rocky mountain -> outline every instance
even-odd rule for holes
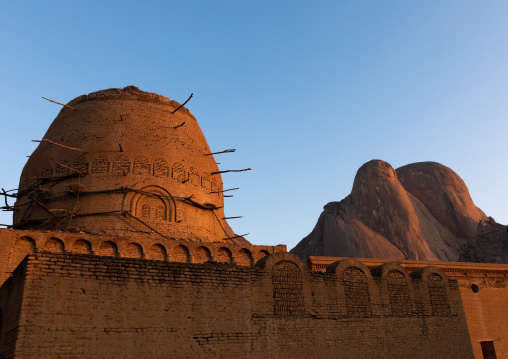
[[[394,170],[389,163],[379,160],[373,160],[364,164],[357,172],[351,194],[339,202],[331,202],[326,205],[313,231],[290,251],[306,261],[308,256],[330,256],[371,258],[485,262],[496,263],[508,263],[508,227],[497,223],[474,205],[464,181],[452,169],[435,162],[425,162],[410,164]]]

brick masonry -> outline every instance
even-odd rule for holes
[[[457,281],[447,279],[440,269],[431,266],[409,273],[395,262],[370,270],[358,260],[347,259],[331,264],[325,272],[309,272],[299,258],[286,252],[277,252],[264,257],[251,267],[209,262],[200,264],[106,257],[83,254],[61,254],[46,252],[36,252],[25,259],[0,289],[0,308],[4,316],[0,351],[8,358],[289,358],[473,358],[468,332]],[[401,293],[401,298],[392,301],[394,290]],[[397,272],[397,286],[393,287],[393,272]],[[447,311],[433,309],[435,305],[446,306]],[[439,281],[437,295],[431,288]]]
[[[433,262],[406,260],[400,260],[396,262],[408,271],[416,271],[430,265],[440,268],[448,278],[457,280],[475,358],[483,358],[481,342],[492,342],[498,358],[508,358],[508,265],[498,264],[454,262]],[[446,314],[450,310],[446,302],[441,300],[443,289],[439,284],[440,280],[432,280],[429,289],[430,298],[434,298],[432,312]],[[314,257],[310,256],[308,262],[309,269],[313,271],[324,271],[331,264],[343,258],[337,257]],[[372,270],[389,262],[388,260],[367,258],[363,258],[359,260]],[[399,297],[398,302],[404,303],[408,301],[403,299],[402,288],[398,286],[396,292]],[[388,276],[390,289],[392,280]],[[433,275],[430,279],[437,279]]]
[[[195,118],[189,110],[166,97],[129,86],[123,89],[102,90],[75,98],[67,104],[75,108],[63,107],[49,128],[42,141],[28,160],[21,175],[18,196],[14,210],[14,229],[48,229],[136,237],[169,237],[214,242],[227,242],[236,237],[225,218],[222,177],[215,159]]]

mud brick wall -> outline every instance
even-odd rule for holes
[[[0,289],[0,344],[1,352],[6,358],[10,358],[14,357],[14,352],[20,329],[20,319],[25,286],[27,258],[18,265],[18,266],[11,277],[4,283]],[[28,325],[30,325],[30,320],[22,320]]]
[[[471,274],[463,279],[459,280],[460,291],[472,341],[475,357],[479,358],[483,358],[481,347],[481,341],[489,341],[493,343],[498,358],[504,358],[508,356],[508,278],[503,275],[494,276],[491,272],[489,276],[480,272],[475,275]]]
[[[286,252],[274,253],[259,260],[253,268],[209,262],[198,264],[104,257],[82,254],[59,254],[37,251],[25,261],[26,271],[16,271],[0,290],[0,304],[16,301],[12,297],[21,291],[23,296],[14,356],[1,343],[0,351],[7,358],[267,358],[474,358],[471,347],[457,282],[448,280],[438,268],[426,267],[409,274],[399,265],[391,263],[369,270],[362,262],[348,258],[330,265],[325,273],[309,273],[300,259]],[[8,285],[14,286],[15,291],[7,290]],[[438,305],[446,310],[433,310]],[[393,285],[394,275],[398,281]]]
[[[235,235],[225,219],[222,175],[196,119],[188,109],[164,96],[143,91],[131,85],[121,89],[107,89],[80,96],[70,101],[68,105],[74,108],[63,107],[49,128],[40,144],[28,159],[21,175],[13,225],[18,229],[45,229],[127,236],[162,236],[210,242],[230,242]]]
[[[91,254],[119,258],[150,259],[154,260],[190,263],[200,263],[212,261],[234,264],[241,266],[253,266],[257,260],[272,253],[280,251],[286,251],[286,245],[268,246],[262,246],[246,244],[240,246],[230,243],[218,243],[159,238],[148,236],[125,237],[51,231],[0,229],[0,277],[0,285],[5,281],[25,256],[39,250],[61,253]]]
[[[440,268],[448,278],[457,280],[474,352],[475,358],[483,358],[482,343],[489,343],[494,349],[498,358],[508,358],[508,307],[508,265],[503,264],[453,262],[436,262],[403,260],[397,262],[409,272],[413,272],[426,266],[434,266]],[[408,308],[403,305],[408,302],[403,298],[408,295],[403,293],[403,282],[400,282],[401,276],[391,271],[388,276],[388,288],[395,286],[394,295],[390,294],[390,299],[400,303],[403,307],[399,308],[401,313],[407,312]],[[442,290],[434,279],[439,279],[432,275],[429,279],[432,283],[429,288],[429,295],[434,298],[433,311],[446,313],[449,309],[446,302],[440,303],[439,294]],[[309,257],[308,264],[309,268],[314,271],[323,271],[331,264],[344,258],[336,257]],[[390,261],[383,259],[364,258],[359,260],[370,269],[382,266]]]

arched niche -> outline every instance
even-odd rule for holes
[[[106,242],[101,243],[98,250],[96,254],[100,256],[118,257],[118,250],[117,246],[114,242],[108,241],[104,241]]]
[[[414,290],[412,284],[411,278],[405,269],[399,264],[395,262],[391,262],[372,268],[371,272],[374,277],[378,277],[381,282],[381,294],[385,304],[389,309],[389,313],[387,315],[402,317],[411,316],[414,314]]]
[[[190,256],[189,251],[187,247],[183,245],[178,245],[173,249],[171,257],[171,261],[175,262],[186,263],[190,263]]]
[[[122,257],[124,258],[143,259],[143,250],[140,244],[136,243],[129,243],[124,249],[122,253]]]
[[[427,290],[428,298],[427,305],[428,303],[428,312],[434,316],[447,316],[451,315],[451,310],[448,292],[448,280],[444,272],[440,269],[434,266],[428,266],[414,271],[409,275],[414,279],[418,279],[422,281]]]
[[[261,250],[257,253],[256,257],[256,261],[258,261],[263,258],[268,256],[271,254],[266,250]]]
[[[162,261],[166,261],[167,259],[167,252],[164,246],[160,244],[155,244],[150,247],[149,252],[149,259],[154,260]]]
[[[238,251],[238,252],[236,256],[236,264],[240,266],[248,266],[248,267],[252,266],[252,263],[253,259],[252,254],[248,249],[244,248],[243,248]]]
[[[327,273],[334,273],[337,277],[338,283],[342,290],[345,302],[346,315],[354,317],[368,317],[372,315],[372,293],[371,289],[374,285],[372,276],[367,266],[361,262],[353,258],[347,258],[330,264],[327,268]]]
[[[208,248],[204,246],[199,246],[195,252],[194,257],[194,263],[203,263],[211,260],[211,252]]]
[[[61,239],[55,238],[51,238],[46,241],[44,245],[43,250],[55,253],[63,253],[64,251],[64,244]]]
[[[171,222],[175,221],[175,202],[171,194],[161,186],[150,185],[141,188],[135,192],[131,199],[130,212],[136,217],[144,221],[167,221]]]
[[[85,254],[91,254],[92,252],[92,247],[90,242],[86,240],[82,239],[79,239],[74,242],[72,249],[73,254],[74,253]]]
[[[218,249],[215,260],[218,262],[222,263],[226,263],[231,264],[233,260],[231,251],[230,249],[225,247],[222,247]]]
[[[271,275],[273,294],[274,315],[281,316],[304,316],[306,313],[305,303],[304,272],[306,271],[304,263],[298,257],[291,253],[285,252],[277,252],[259,260],[255,267],[262,268]]]
[[[17,239],[11,252],[9,263],[9,271],[12,272],[18,265],[27,255],[35,252],[36,248],[35,240],[29,237],[24,236]]]

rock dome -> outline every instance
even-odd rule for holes
[[[468,261],[508,263],[508,227],[498,224],[476,207],[463,180],[450,168],[435,162],[423,162],[410,164],[394,170],[389,163],[379,160],[373,160],[364,164],[357,172],[351,194],[339,202],[327,203],[313,231],[290,251],[305,260],[309,256],[328,256],[419,260]]]
[[[49,128],[42,141],[26,163],[21,176],[14,220],[14,228],[80,231],[89,233],[128,236],[140,235],[161,236],[168,238],[220,242],[234,240],[235,235],[224,219],[221,175],[205,138],[194,116],[178,103],[158,94],[141,91],[133,85],[122,89],[108,89],[75,98],[62,109]]]

